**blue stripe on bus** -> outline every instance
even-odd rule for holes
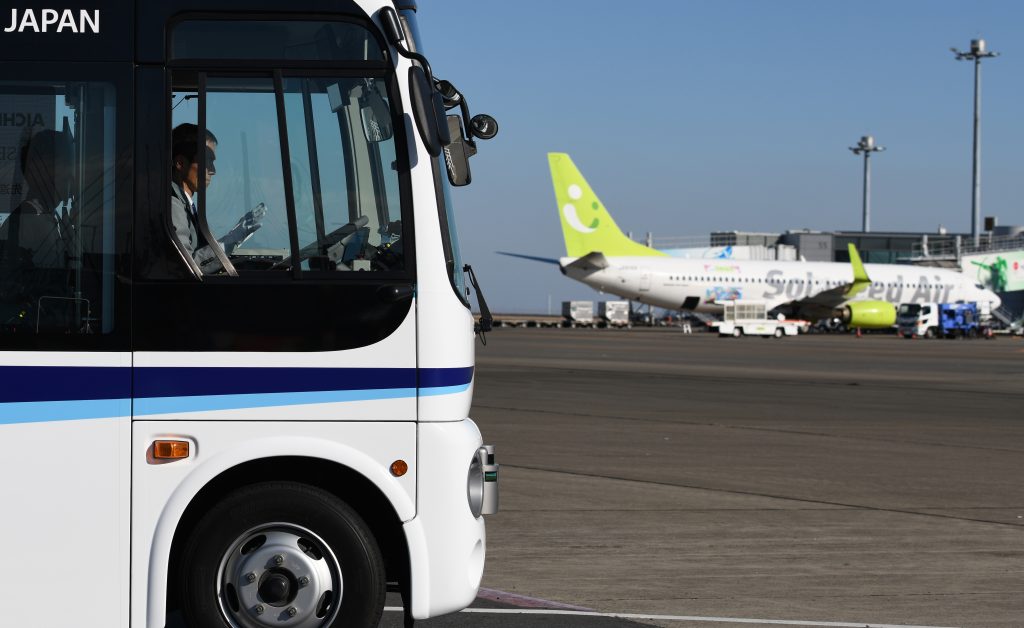
[[[416,388],[396,389],[324,391],[290,393],[248,394],[141,398],[134,401],[134,416],[140,416],[158,414],[195,412],[315,404],[336,402],[377,400],[415,397]]]
[[[469,384],[461,384],[463,385],[424,388],[420,388],[420,396],[431,396],[453,394],[464,392],[469,389]]]
[[[131,401],[127,399],[76,400],[41,402],[20,402],[0,404],[0,424],[13,424],[47,422],[129,417],[131,410]]]
[[[145,367],[134,369],[117,367],[0,366],[0,403],[83,400],[124,399],[239,395],[254,394],[413,389],[417,388],[424,389],[468,385],[472,380],[473,368],[354,368],[174,367]]]
[[[0,402],[9,403],[50,401],[127,399],[131,397],[131,369],[126,367],[76,367],[54,366],[0,366]]]
[[[473,374],[473,367],[419,369],[419,389],[415,384],[416,369],[301,368],[153,367],[135,369],[136,397],[131,399],[131,369],[127,367],[102,367],[0,366],[0,424],[9,424],[121,417],[129,416],[134,402],[134,416],[339,402],[392,399],[424,396],[455,394],[468,390]]]
[[[134,398],[228,395],[242,394],[412,388],[416,388],[416,368],[282,368],[250,367],[236,368],[214,367],[147,367],[135,369]]]
[[[431,388],[461,386],[467,386],[471,382],[473,377],[474,367],[465,367],[461,368],[419,368],[420,388]]]

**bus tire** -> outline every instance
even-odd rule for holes
[[[784,334],[784,332],[782,328],[776,328],[773,334],[774,338],[782,338]]]
[[[742,336],[743,336],[743,332],[741,328],[737,327],[733,329],[732,335],[734,338],[738,338]]]
[[[275,625],[309,625],[317,628],[377,626],[383,612],[386,588],[384,562],[373,535],[361,517],[337,496],[318,488],[294,482],[267,482],[239,488],[222,499],[201,518],[186,542],[178,576],[185,623],[192,628],[258,628]]]

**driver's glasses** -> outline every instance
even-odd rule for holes
[[[208,174],[216,174],[216,169],[215,164],[216,156],[215,151],[206,146],[205,153],[205,168]],[[204,155],[198,153],[193,160],[193,164],[198,167]]]

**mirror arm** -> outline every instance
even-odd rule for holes
[[[424,55],[409,50],[405,43],[405,36],[398,16],[394,9],[390,7],[383,7],[381,11],[380,19],[384,28],[385,33],[391,44],[393,45],[400,55],[408,59],[417,61],[421,64],[429,80],[430,86],[435,83],[429,62]]]
[[[421,54],[407,50],[404,47],[396,46],[396,48],[403,57],[416,61],[421,64],[426,74],[427,78],[430,82],[430,84],[434,84],[434,80],[431,68],[428,60]]]
[[[462,96],[459,103],[463,121],[465,139],[465,143],[476,152],[476,146],[470,121],[471,119],[470,112],[466,98]]]
[[[448,109],[454,108],[456,104],[459,106],[461,115],[463,121],[464,137],[465,144],[471,148],[474,153],[476,152],[476,146],[473,131],[471,124],[471,115],[465,95],[456,87],[451,82],[438,79],[436,79],[434,84],[436,89],[446,98],[455,103],[449,106]]]

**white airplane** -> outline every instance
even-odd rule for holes
[[[548,157],[568,256],[555,260],[511,253],[504,254],[558,264],[565,275],[606,293],[668,309],[721,313],[723,300],[745,300],[765,303],[767,308],[811,320],[835,316],[851,327],[886,328],[895,325],[897,306],[904,303],[949,302],[976,302],[982,307],[998,308],[1001,298],[959,271],[932,267],[888,264],[863,264],[854,245],[849,246],[851,263],[680,259],[636,242],[624,235],[566,153],[549,153]]]

